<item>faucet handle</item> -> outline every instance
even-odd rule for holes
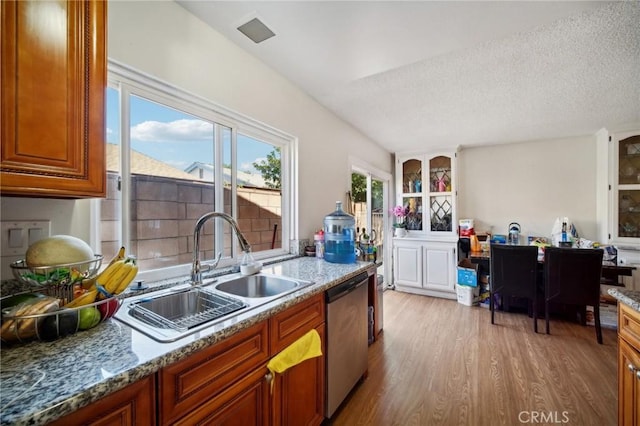
[[[220,260],[221,260],[222,252],[218,252],[215,260],[213,264],[208,267],[211,269],[215,269],[217,266]]]

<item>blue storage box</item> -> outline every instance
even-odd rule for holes
[[[478,264],[474,264],[467,258],[461,260],[458,264],[457,271],[457,284],[469,286],[474,287],[478,287]]]

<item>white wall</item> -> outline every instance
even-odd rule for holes
[[[109,57],[293,135],[299,138],[299,238],[311,238],[314,230],[321,227],[324,216],[334,210],[336,200],[345,200],[345,194],[350,188],[349,155],[357,157],[387,173],[391,173],[391,155],[386,151],[335,116],[283,77],[209,27],[174,2],[109,2]]]
[[[507,234],[509,222],[517,222],[522,226],[522,235],[549,236],[556,217],[566,216],[574,223],[581,237],[595,240],[597,236],[596,215],[596,136],[592,135],[579,138],[538,141],[507,145],[467,148],[459,153],[458,169],[460,173],[458,200],[460,218],[474,218],[477,232],[491,231],[498,234]]]
[[[164,1],[118,1],[109,2],[108,31],[108,53],[109,57],[295,136],[299,139],[299,238],[311,238],[314,231],[321,227],[324,216],[334,210],[336,200],[345,200],[345,194],[350,188],[349,155],[355,157],[391,174],[391,154],[328,111],[277,73],[235,45],[175,3]],[[1,220],[51,220],[51,234],[69,234],[90,241],[89,201],[57,200],[26,198],[2,197],[0,206]],[[9,264],[13,259],[3,258],[0,279],[10,278]]]

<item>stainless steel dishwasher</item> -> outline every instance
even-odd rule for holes
[[[368,350],[368,274],[365,272],[330,289],[325,293],[326,301],[327,346],[326,351],[326,408],[325,417],[330,418],[359,380],[367,372]]]

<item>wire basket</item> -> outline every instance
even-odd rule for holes
[[[60,307],[53,297],[47,297],[53,302],[50,306],[52,311],[26,315],[13,315],[2,310],[2,326],[0,330],[0,340],[4,343],[13,344],[22,343],[34,340],[51,341],[74,334],[79,331],[90,329],[112,317],[121,306],[122,300],[116,296],[74,308]],[[36,298],[32,301],[45,300],[42,298]],[[4,302],[9,297],[0,299]]]
[[[94,255],[94,259],[86,261],[49,266],[31,267],[27,266],[26,260],[19,260],[10,264],[14,277],[21,282],[28,285],[34,290],[56,298],[62,299],[66,302],[73,300],[74,285],[79,284],[85,279],[95,277],[100,267],[103,259],[103,255]]]

